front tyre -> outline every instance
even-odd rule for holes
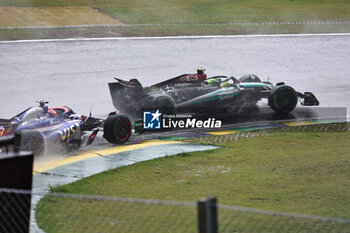
[[[115,144],[119,144],[124,143],[128,141],[131,135],[131,131],[132,129],[130,120],[125,116],[123,115],[113,114],[115,115],[109,115],[104,124],[104,135],[103,137],[110,143]]]
[[[298,97],[296,92],[292,87],[285,85],[281,85],[283,86],[277,86],[273,89],[269,95],[268,99],[268,103],[271,108],[275,111],[282,114],[286,114],[292,111],[296,106],[298,101]]]

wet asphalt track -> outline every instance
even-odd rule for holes
[[[0,81],[1,85],[0,98],[0,118],[9,118],[41,99],[49,100],[51,105],[70,105],[77,113],[88,114],[91,106],[94,115],[104,117],[113,109],[107,85],[115,76],[124,79],[137,78],[146,86],[181,74],[195,72],[196,67],[205,67],[209,76],[221,74],[239,76],[253,72],[265,80],[268,76],[272,83],[283,81],[292,86],[299,91],[312,91],[319,99],[322,107],[350,107],[349,99],[350,95],[350,34],[348,35],[330,35],[296,36],[199,38],[189,39],[183,38],[173,39],[131,39],[91,41],[36,42],[28,43],[0,43]],[[295,111],[298,119],[298,112],[306,110],[301,107]]]

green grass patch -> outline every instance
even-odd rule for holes
[[[222,22],[245,21],[261,21],[300,20],[315,20],[324,19],[333,20],[348,19],[350,12],[350,3],[346,0],[310,0],[306,1],[300,0],[238,0],[234,1],[226,0],[187,1],[183,0],[150,0],[146,1],[140,0],[135,0],[131,1],[125,0],[52,0],[48,1],[44,0],[0,0],[0,6],[38,7],[57,6],[88,6],[96,8],[113,17],[119,18],[128,23],[170,23],[189,22],[193,23],[198,22]]]
[[[350,143],[350,132],[273,132],[268,136],[241,139],[217,144],[224,147],[219,149],[203,152],[196,152],[161,158],[111,170],[80,180],[71,184],[52,188],[56,192],[110,196],[183,201],[196,201],[202,198],[213,196],[218,198],[219,203],[258,208],[268,210],[343,218],[350,219]],[[68,208],[77,200],[56,199],[52,201],[52,197],[47,197],[40,201],[36,214],[40,224],[47,230],[58,222],[57,218],[60,212],[54,205],[67,206],[64,213],[75,212],[75,208]],[[265,227],[267,222],[274,221],[282,226],[291,226],[294,230],[289,231],[307,231],[303,227],[310,226],[306,229],[320,229],[325,232],[331,229],[323,227],[319,228],[308,220],[303,220],[309,223],[298,223],[283,219],[271,219],[267,216],[258,216],[237,212],[233,214],[232,218],[238,218],[237,229],[244,224],[249,224],[244,219],[251,219]],[[195,222],[194,210],[187,212],[183,210],[190,220],[188,227],[193,230]],[[138,207],[136,216],[140,217],[142,211],[157,212],[156,207]],[[231,222],[228,217],[222,220],[225,229],[232,230]],[[258,232],[272,232],[268,229],[261,228]],[[83,207],[89,200],[79,200]],[[116,207],[123,203],[115,203]],[[293,228],[299,224],[301,228]],[[65,217],[59,220],[65,222]],[[327,222],[327,226],[333,225]]]

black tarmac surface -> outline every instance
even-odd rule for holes
[[[41,99],[49,100],[51,106],[58,105],[67,105],[73,108],[77,113],[88,114],[92,107],[92,112],[95,116],[104,117],[113,109],[107,83],[113,81],[113,77],[118,77],[124,79],[137,78],[146,86],[185,73],[193,73],[197,67],[202,67],[207,69],[206,73],[210,76],[219,75],[231,75],[238,77],[252,72],[265,80],[269,77],[270,81],[274,83],[282,81],[301,92],[312,91],[317,97],[321,103],[320,107],[350,107],[349,99],[350,95],[350,35],[315,35],[313,36],[287,36],[202,38],[190,39],[186,38],[168,39],[129,39],[86,41],[67,41],[45,42],[15,43],[0,43],[0,81],[1,85],[0,98],[0,118],[9,118]]]

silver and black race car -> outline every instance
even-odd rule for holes
[[[238,79],[232,76],[217,76],[208,78],[204,71],[199,69],[196,74],[185,74],[153,85],[149,87],[143,87],[137,79],[133,79],[126,81],[116,78],[116,82],[109,83],[109,87],[114,106],[121,112],[130,115],[140,116],[140,112],[149,109],[153,110],[160,109],[164,112],[207,112],[220,111],[236,113],[240,113],[253,106],[259,101],[264,98],[268,100],[268,104],[274,111],[282,114],[286,114],[292,111],[300,100],[301,105],[310,106],[316,106],[320,104],[315,96],[310,92],[301,93],[296,91],[291,87],[282,82],[273,85],[270,81],[262,81],[255,74],[246,75]]]

